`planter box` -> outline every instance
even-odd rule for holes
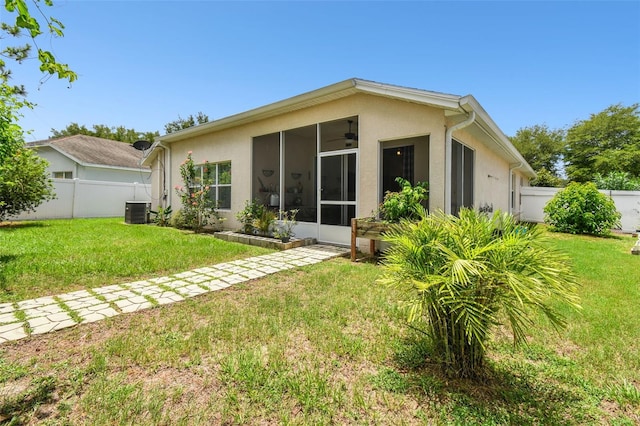
[[[371,218],[353,218],[351,222],[351,262],[356,260],[356,238],[366,238],[370,240],[370,245],[369,247],[371,255],[375,253],[375,240],[381,240],[384,233],[390,229],[391,224],[383,222],[377,221]]]
[[[254,235],[243,234],[230,231],[225,231],[213,233],[216,238],[231,242],[236,242],[244,244],[257,246],[279,250],[285,250],[303,246],[313,245],[317,242],[312,238],[306,238],[300,239],[292,238],[289,242],[285,243],[278,239]]]

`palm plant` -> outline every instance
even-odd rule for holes
[[[496,212],[491,216],[463,208],[457,217],[439,212],[423,216],[419,222],[402,221],[386,234],[385,240],[391,243],[385,254],[381,282],[401,288],[406,296],[409,321],[423,321],[426,326],[426,332],[432,339],[434,353],[447,373],[459,377],[473,378],[482,374],[486,348],[492,327],[505,323],[510,327],[515,343],[525,342],[527,328],[532,324],[531,311],[537,309],[544,313],[553,325],[559,328],[565,326],[565,320],[554,306],[558,300],[578,309],[577,286],[566,258],[561,254],[550,250],[542,244],[543,236],[540,229],[519,224],[511,215]]]

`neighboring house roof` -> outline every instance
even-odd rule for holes
[[[358,93],[363,93],[417,103],[443,109],[446,116],[466,115],[475,111],[476,117],[472,125],[480,133],[489,139],[493,149],[531,177],[535,177],[535,172],[478,102],[472,95],[462,96],[387,84],[354,78],[241,113],[195,126],[160,137],[147,152],[143,165],[153,157],[152,153],[160,143],[170,143],[203,134],[249,123],[263,119],[276,116],[338,99]]]
[[[37,149],[43,147],[50,147],[83,166],[90,166],[134,169],[138,170],[141,168],[148,169],[148,167],[140,164],[142,157],[142,152],[133,148],[133,146],[127,143],[85,135],[75,135],[66,137],[26,143],[26,147]]]

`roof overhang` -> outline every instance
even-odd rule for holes
[[[521,155],[473,96],[461,96],[380,83],[361,79],[350,79],[244,112],[161,136],[147,152],[141,164],[148,165],[152,159],[157,148],[181,140],[250,123],[343,98],[358,93],[362,93],[391,98],[430,106],[444,110],[446,116],[451,116],[476,112],[476,120],[473,125],[479,128],[495,145],[496,150],[509,159],[512,168],[521,168],[529,177],[535,177],[535,173]]]
[[[179,131],[161,136],[158,140],[168,143],[203,134],[249,123],[295,111],[342,98],[358,93],[366,93],[409,101],[449,109],[459,109],[458,100],[459,96],[421,90],[385,84],[359,79],[350,79],[341,82],[241,113],[195,126]]]
[[[466,113],[473,111],[476,113],[476,119],[472,125],[482,132],[493,141],[495,150],[510,160],[510,167],[513,169],[519,169],[525,173],[529,178],[536,178],[535,172],[516,148],[475,98],[470,94],[460,98],[459,105]]]

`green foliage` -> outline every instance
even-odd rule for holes
[[[274,237],[282,239],[283,241],[291,239],[294,235],[293,229],[297,223],[296,217],[298,212],[297,208],[288,211],[280,210],[280,218],[281,222],[273,233]]]
[[[36,155],[30,149],[20,148],[0,166],[0,221],[23,212],[34,211],[42,202],[53,199],[55,195],[51,181],[46,175],[47,162]]]
[[[46,15],[41,7],[43,3],[47,6],[53,6],[52,0],[33,0],[32,3],[38,11],[32,14],[25,0],[6,0],[4,6],[6,13],[3,18],[10,17],[9,22],[2,22],[2,31],[11,37],[20,38],[24,30],[36,48],[40,71],[50,76],[54,76],[72,82],[78,78],[77,74],[71,70],[67,64],[59,63],[51,52],[40,48],[37,43],[37,38],[43,34],[43,25],[52,37],[63,37],[64,25],[56,19]],[[3,48],[0,52],[0,57],[12,59],[19,63],[30,58],[32,46],[28,44],[12,45],[3,42]],[[11,72],[7,69],[5,60],[0,59],[0,78],[4,83],[9,80]],[[14,94],[24,94],[24,87],[15,85],[12,89]],[[7,37],[0,37],[4,41]]]
[[[562,187],[564,183],[562,179],[548,171],[547,169],[543,168],[536,171],[537,177],[530,182],[530,185],[536,187]]]
[[[52,185],[46,174],[47,163],[25,148],[22,128],[17,124],[19,117],[18,111],[24,107],[33,107],[33,105],[20,97],[26,94],[24,87],[8,85],[11,73],[3,58],[9,58],[20,62],[30,58],[31,45],[27,44],[15,46],[5,42],[8,38],[0,36],[4,45],[0,53],[0,221],[23,212],[33,211],[41,203],[54,197]],[[40,0],[31,1],[37,10],[36,17],[30,13],[26,0],[6,0],[4,6],[5,12],[2,16],[6,21],[1,23],[1,31],[10,37],[19,38],[25,30],[37,49],[37,56],[42,72],[72,82],[77,79],[77,75],[65,64],[58,63],[52,53],[37,47],[36,38],[43,34],[42,24],[39,20],[43,20],[51,36],[63,36],[64,27],[60,21],[46,15],[42,9]],[[52,6],[52,0],[44,0],[44,5]]]
[[[159,226],[169,226],[170,224],[172,212],[172,207],[168,206],[165,208],[159,206],[157,211],[150,210],[150,213],[154,214],[153,223]]]
[[[549,224],[552,231],[576,234],[586,234],[602,236],[610,234],[612,228],[620,226],[621,214],[617,211],[613,200],[608,196],[599,192],[594,183],[590,182],[582,184],[573,181],[564,189],[558,192],[544,207],[545,223]]]
[[[160,136],[159,131],[151,132],[138,132],[134,129],[128,129],[123,126],[110,126],[99,124],[92,126],[92,130],[88,129],[85,125],[79,125],[76,123],[72,123],[62,130],[51,129],[52,137],[57,138],[76,135],[85,135],[124,142],[131,143],[141,139],[153,142],[155,138]]]
[[[2,98],[0,105],[0,222],[8,217],[35,210],[42,202],[54,198],[53,186],[46,173],[47,162],[25,147],[21,128],[16,123],[18,118],[17,109],[25,105],[6,83],[1,83],[0,89]]]
[[[178,209],[177,211],[173,213],[169,221],[170,226],[175,228],[182,229],[187,229],[188,225],[185,219],[182,209]]]
[[[187,158],[180,166],[180,172],[184,185],[182,186],[177,185],[175,189],[181,200],[182,206],[181,213],[185,227],[193,230],[196,232],[201,232],[205,226],[216,222],[222,220],[216,209],[216,202],[211,198],[209,190],[213,180],[213,176],[214,168],[210,167],[208,161],[204,164],[202,176],[199,175],[195,164],[192,158],[192,152],[189,151]]]
[[[517,131],[515,136],[509,138],[509,139],[535,171],[539,171],[543,169],[549,174],[558,178],[558,166],[561,160],[564,148],[564,131],[560,129],[550,129],[545,125],[533,125],[535,126],[521,128]]]
[[[613,171],[627,172],[633,176],[640,176],[640,105],[636,104],[626,107],[619,104],[610,106],[600,113],[594,114],[587,120],[579,121],[568,130],[566,139],[567,143],[565,157],[567,164],[566,170],[570,180],[580,182],[592,181],[596,173],[606,175]]]
[[[537,310],[544,314],[554,327],[565,326],[564,318],[557,309],[558,301],[578,310],[577,286],[566,257],[544,246],[541,231],[534,227],[523,227],[510,215],[497,212],[490,216],[466,208],[461,210],[458,217],[439,212],[425,216],[418,222],[403,220],[386,234],[385,240],[392,243],[384,255],[383,266],[384,270],[379,282],[399,288],[405,296],[409,322],[419,322],[432,339],[434,354],[446,373],[459,377],[476,377],[482,374],[488,340],[492,327],[506,323],[512,331],[515,343],[526,342],[526,333],[532,324],[531,311]]]
[[[269,236],[275,223],[277,216],[275,212],[267,208],[261,209],[260,215],[255,218],[253,222],[253,226],[261,235],[265,236]]]
[[[244,209],[236,214],[236,218],[242,223],[242,232],[248,234],[253,234],[256,229],[254,226],[255,219],[262,216],[263,212],[266,208],[259,199],[255,198],[252,202],[245,201],[245,205]]]
[[[203,124],[209,121],[209,116],[201,112],[198,112],[196,116],[190,115],[186,118],[183,118],[179,116],[177,120],[165,124],[165,131],[167,134],[179,131],[196,125]]]
[[[617,172],[613,171],[604,176],[597,172],[593,180],[598,189],[613,190],[640,191],[640,178],[634,178],[630,176],[628,172]]]
[[[424,210],[423,202],[428,199],[428,183],[424,182],[418,182],[413,188],[410,182],[400,177],[395,178],[401,189],[399,192],[393,192],[387,191],[383,201],[379,208],[379,215],[381,219],[390,222],[399,222],[402,218],[411,219],[417,219],[423,214]]]

